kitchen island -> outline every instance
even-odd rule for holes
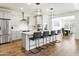
[[[29,51],[29,38],[33,37],[33,33],[37,31],[31,31],[29,32],[22,32],[22,46],[25,50]],[[50,42],[55,41],[55,36],[49,36],[51,37],[47,37],[47,43],[46,42],[45,40],[46,38],[44,38],[44,43],[45,41],[44,45],[45,44],[49,43],[49,41],[50,39]],[[39,43],[40,41],[39,46],[42,46],[43,45],[42,41],[43,43],[43,38],[40,38]],[[31,40],[30,41],[30,45],[34,45],[35,43],[35,41]],[[31,49],[37,48],[36,47],[36,46],[32,46]],[[59,34],[57,37],[60,36]],[[43,33],[42,31],[41,33]],[[50,33],[50,32],[49,31],[49,33]],[[38,44],[38,41],[37,42]]]

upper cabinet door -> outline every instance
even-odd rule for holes
[[[10,14],[12,13],[8,12],[4,12],[6,11],[2,12],[4,11],[0,11],[0,18],[5,18],[10,19],[10,15],[11,16]]]

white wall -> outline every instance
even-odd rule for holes
[[[52,30],[61,30],[62,27],[62,23],[61,18],[55,18],[53,19],[52,20]]]
[[[62,17],[69,16],[75,16],[74,23],[74,31],[75,39],[79,39],[79,11],[74,11],[76,12],[72,12],[64,14],[59,15],[56,17],[61,17],[64,16]]]
[[[29,27],[26,22],[22,21],[21,22],[22,16],[21,12],[12,11],[10,14],[12,15],[10,15],[10,19],[11,19],[9,24],[10,26],[10,32],[12,35],[12,40],[19,39],[21,38],[21,34],[23,30],[27,30],[29,29],[27,28],[32,29],[33,24],[34,26],[34,21],[33,16],[30,15],[32,14],[29,14],[25,13],[24,16],[25,14],[24,18],[27,19],[28,15],[30,17],[29,22]],[[11,27],[14,27],[13,31],[12,29],[11,31]]]
[[[60,18],[49,18],[51,17],[47,15],[43,15],[43,28],[44,30],[46,23],[48,26],[47,25],[48,30],[60,30],[62,27],[62,23]],[[59,26],[55,26],[53,25],[57,24],[58,22]],[[56,24],[56,22],[57,22],[57,23]]]
[[[75,38],[78,39],[79,39],[79,13],[75,15]]]
[[[10,22],[10,26],[13,26],[15,31],[18,30],[16,31],[27,30],[27,24],[28,23],[24,22],[21,21],[22,17],[21,12],[17,12],[13,11],[11,13],[11,18],[10,16],[11,21]],[[25,14],[25,18],[26,20],[28,16],[31,16],[29,14]],[[25,29],[24,27],[25,25]]]

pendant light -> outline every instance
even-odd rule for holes
[[[54,17],[54,13],[53,8],[50,8],[50,16],[53,17]]]
[[[36,3],[36,5],[39,5],[41,3]]]
[[[40,16],[41,14],[41,9],[39,7],[40,3],[36,3],[37,8],[35,12],[36,12],[36,16]]]
[[[36,7],[35,16],[35,26],[38,31],[41,30],[42,30],[43,26],[42,27],[43,23],[43,17],[41,13],[41,9],[39,7],[40,3],[36,3],[37,9]]]
[[[50,8],[50,12],[49,19],[49,31],[53,30],[52,29],[52,20],[54,16],[53,9],[54,8]]]

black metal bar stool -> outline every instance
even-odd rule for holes
[[[51,42],[50,37],[52,36],[51,32],[49,32],[49,42]]]
[[[51,38],[52,34],[50,33],[53,31],[50,31],[48,35],[49,37],[49,43],[47,45],[52,46],[50,43],[51,43]]]
[[[53,31],[55,30],[51,31],[52,42],[49,43],[55,44],[55,42],[54,39],[56,39],[52,37],[55,37],[55,31]]]
[[[49,31],[44,31],[42,36],[43,40],[43,46],[48,47],[47,43],[47,39],[49,36]],[[44,41],[46,37],[46,42],[44,42]],[[44,44],[45,43],[47,44]]]
[[[61,32],[61,30],[57,30],[57,34],[56,31],[55,32],[55,43],[59,43],[61,41],[57,40],[56,39],[57,35],[59,35]]]
[[[35,54],[39,52],[41,51],[38,49],[38,45],[37,42],[38,44],[37,39],[38,41],[41,37],[41,32],[34,32],[33,37],[29,38],[29,47],[29,51]],[[30,49],[30,47],[32,47],[33,46],[36,46],[36,49],[39,51],[35,52]],[[34,45],[30,45],[30,40],[35,41],[35,44]]]
[[[62,31],[63,37],[65,34],[64,27],[63,29],[62,27]]]
[[[41,50],[45,48],[41,48],[43,47],[39,45],[40,43],[44,43],[44,41],[42,42],[40,42],[40,40],[41,39],[43,38],[42,33],[41,33],[40,39],[39,38],[38,41],[38,49]]]
[[[61,30],[60,30],[57,31],[59,35],[61,32]]]

